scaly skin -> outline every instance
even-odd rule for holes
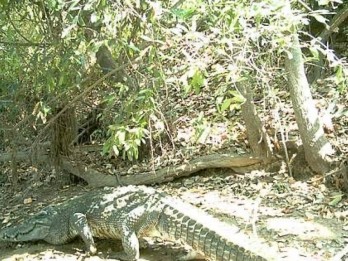
[[[190,246],[209,260],[224,261],[234,260],[241,261],[277,260],[279,255],[267,246],[239,232],[238,228],[224,223],[191,205],[145,186],[126,186],[127,187],[101,189],[90,192],[82,196],[74,198],[59,205],[47,207],[37,214],[31,217],[23,224],[0,230],[0,242],[15,242],[43,240],[51,244],[64,244],[79,236],[84,240],[88,251],[93,254],[97,252],[93,237],[116,239],[122,240],[124,252],[116,254],[120,260],[139,260],[139,238],[152,235],[153,231],[158,231],[165,237],[172,240],[178,240],[183,243]]]

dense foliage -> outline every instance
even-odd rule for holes
[[[342,63],[316,36],[311,34],[311,25],[318,22],[323,31],[331,16],[329,12],[341,6],[342,1],[298,1],[274,0],[254,1],[244,0],[234,1],[222,0],[156,1],[146,0],[108,1],[104,0],[64,1],[60,0],[40,1],[21,0],[13,1],[2,0],[0,16],[1,39],[0,44],[0,66],[2,70],[0,76],[0,110],[6,113],[5,120],[10,125],[25,123],[40,131],[57,108],[65,106],[113,67],[107,66],[108,59],[97,57],[102,48],[107,47],[116,66],[124,67],[95,87],[73,106],[77,108],[78,117],[83,118],[84,103],[105,104],[105,110],[101,116],[106,127],[104,152],[111,155],[120,154],[129,159],[139,158],[139,146],[147,140],[158,140],[171,133],[170,123],[180,116],[174,112],[175,105],[169,97],[173,95],[182,99],[190,95],[207,94],[215,105],[216,122],[226,122],[226,116],[239,109],[244,99],[236,89],[235,84],[247,84],[266,101],[266,108],[278,100],[278,92],[283,91],[286,77],[283,67],[283,56],[287,55],[290,33],[294,30],[300,30],[308,63],[312,63],[320,58],[320,54],[325,55],[328,67],[326,75],[335,74],[338,93],[346,93],[346,72]],[[206,133],[206,126],[213,126],[205,120],[202,113],[194,113],[195,138],[193,142],[201,142]]]

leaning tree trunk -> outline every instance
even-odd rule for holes
[[[322,174],[329,170],[329,162],[328,155],[334,152],[330,144],[324,135],[323,126],[318,115],[318,112],[313,101],[309,86],[305,72],[301,49],[297,33],[296,32],[292,34],[292,45],[289,51],[291,53],[285,57],[285,64],[288,75],[290,93],[295,115],[304,149],[305,158],[311,169],[316,172]]]
[[[62,156],[69,156],[71,152],[72,143],[77,135],[76,118],[75,111],[74,107],[70,107],[58,116],[54,122],[52,128],[51,154],[51,159],[57,173],[60,174],[60,179],[63,183],[68,181],[69,176],[65,175],[61,170],[62,160]],[[65,106],[63,105],[57,109],[56,113],[59,113]]]
[[[260,157],[271,158],[273,155],[270,139],[258,115],[255,107],[253,101],[253,96],[252,91],[248,84],[243,85],[241,84],[237,84],[238,91],[244,96],[245,100],[241,107],[242,116],[245,122],[248,141],[250,147],[252,151],[255,156]]]

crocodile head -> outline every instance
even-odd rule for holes
[[[20,225],[14,226],[9,227],[2,230],[0,230],[0,241],[7,242],[14,242],[29,241],[40,240],[45,238],[49,232],[53,219],[53,217],[58,214],[53,207],[46,207],[37,214],[31,217]]]

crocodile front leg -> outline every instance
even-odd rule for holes
[[[86,245],[87,249],[87,250],[90,254],[94,254],[97,252],[91,230],[88,224],[87,220],[86,215],[85,215],[81,213],[74,213],[70,218],[70,227],[72,231],[74,236],[79,235],[83,240]]]

